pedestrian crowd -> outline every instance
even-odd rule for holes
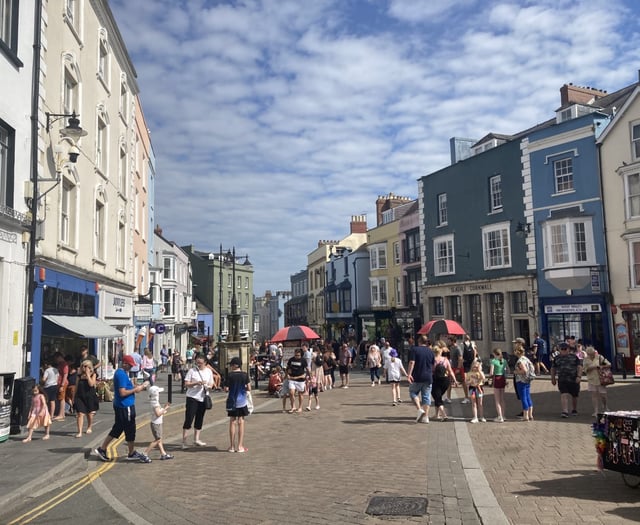
[[[536,332],[531,349],[527,349],[525,340],[519,337],[514,340],[511,355],[495,347],[485,367],[475,344],[468,335],[463,335],[460,345],[456,336],[431,342],[426,335],[420,335],[416,344],[409,347],[406,370],[397,350],[384,337],[373,343],[365,340],[358,345],[353,341],[309,345],[303,342],[285,362],[282,345],[269,345],[270,365],[267,392],[282,399],[282,412],[292,414],[320,409],[321,394],[335,388],[350,389],[350,377],[354,368],[367,369],[372,387],[388,386],[393,407],[403,403],[400,383],[404,377],[408,382],[408,401],[416,410],[415,423],[429,423],[431,404],[435,409],[433,416],[438,421],[448,421],[446,405],[452,403],[452,388],[461,387],[464,395],[460,403],[471,405],[471,424],[487,422],[483,400],[486,387],[493,388],[495,411],[494,422],[502,423],[507,420],[505,389],[509,388],[508,376],[512,375],[515,393],[521,405],[521,412],[516,417],[527,422],[534,421],[534,408],[531,393],[535,378],[542,373],[549,373],[552,384],[557,385],[560,395],[560,418],[576,417],[583,373],[591,398],[594,416],[608,409],[605,377],[612,364],[595,349],[570,336],[547,351],[545,342]],[[108,446],[124,433],[128,448],[127,460],[145,463],[151,462],[149,455],[157,447],[161,460],[174,459],[164,448],[162,437],[163,418],[170,406],[159,402],[162,388],[154,386],[156,364],[135,352],[121,357],[121,367],[115,371],[113,399],[114,424],[102,444],[93,451],[102,461],[109,461]],[[52,422],[64,417],[70,377],[73,384],[71,403],[67,403],[77,417],[77,437],[92,433],[92,423],[99,406],[96,390],[98,360],[83,347],[78,365],[56,352],[44,370],[41,382],[34,390],[25,443],[31,441],[35,429],[44,428],[44,439],[48,439]],[[181,448],[206,447],[201,434],[206,414],[212,405],[210,391],[222,388],[222,379],[214,364],[213,353],[190,351],[184,357],[163,347],[161,354],[161,369],[179,375],[186,398]],[[228,392],[226,406],[229,423],[229,452],[245,453],[245,419],[252,411],[250,376],[241,367],[241,360],[235,356],[229,363],[230,370],[223,389]],[[144,452],[135,450],[136,424],[136,394],[149,390],[150,428],[153,439]],[[145,380],[140,384],[137,380],[142,372]],[[188,441],[193,427],[193,440]]]

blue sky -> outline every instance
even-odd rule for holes
[[[197,0],[110,0],[113,11],[138,74],[142,102],[157,159],[156,218],[167,239],[205,251],[235,245],[238,254],[248,254],[255,270],[254,293],[289,289],[289,276],[306,267],[307,257],[321,239],[340,239],[349,233],[350,216],[367,213],[369,228],[374,226],[376,196],[390,193],[417,198],[417,178],[448,165],[450,136],[480,138],[489,132],[512,134],[552,117],[560,102],[559,89],[566,82],[613,91],[637,81],[640,62],[638,7],[634,0],[552,0],[518,1],[462,0],[288,0],[225,1]]]

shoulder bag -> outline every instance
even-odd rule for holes
[[[209,394],[205,385],[203,384],[202,386],[204,391],[203,400],[203,401],[205,405],[205,409],[208,410],[212,409],[213,405],[212,400]],[[200,376],[204,384],[204,380],[199,370],[197,371]]]
[[[607,361],[600,354],[599,359],[600,366],[599,364],[598,373],[601,386],[607,386],[613,384],[615,382],[611,368],[610,364],[602,364]]]

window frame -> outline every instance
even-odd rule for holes
[[[59,242],[66,247],[75,249],[77,245],[77,227],[78,205],[78,187],[77,180],[71,176],[71,174],[66,169],[61,178],[60,211]]]
[[[445,235],[433,238],[434,270],[434,275],[437,276],[455,275],[455,252],[454,235],[452,234]],[[445,244],[447,253],[441,256],[439,247]],[[448,269],[444,269],[441,265],[442,260],[447,263]]]
[[[624,180],[624,191],[625,215],[627,219],[633,219],[640,218],[640,170],[623,174]],[[632,194],[630,180],[632,177],[636,179],[638,191],[638,194]],[[635,208],[637,209],[637,214],[633,214],[632,210],[634,209],[633,202],[636,202]]]
[[[591,266],[596,264],[595,242],[593,232],[592,217],[579,216],[546,221],[543,226],[545,266],[547,269],[572,267]],[[564,229],[564,239],[561,248],[567,259],[558,261],[557,256],[560,254],[554,246],[561,246],[561,243],[555,242],[554,231],[557,227]],[[580,260],[575,256],[578,252],[576,245],[576,241],[584,243],[584,250],[585,260]],[[584,239],[580,240],[576,240],[576,230],[575,226],[582,223],[583,229]]]
[[[13,200],[14,196],[15,172],[15,130],[0,118],[0,210],[3,207],[13,209],[14,204]]]
[[[3,17],[0,21],[0,52],[14,65],[20,68],[25,65],[18,57],[19,6],[19,0],[4,0],[9,9],[8,12],[3,10],[0,13]]]
[[[640,235],[638,235],[627,238],[629,263],[629,285],[631,289],[640,289]],[[634,252],[634,248],[637,248],[637,256]]]
[[[630,122],[631,155],[634,161],[640,160],[640,121]]]
[[[388,306],[388,281],[387,277],[370,277],[370,281],[371,303],[372,307],[383,307]]]
[[[370,270],[381,270],[387,268],[386,243],[380,243],[372,245],[368,248],[369,254]]]
[[[553,161],[554,188],[555,194],[563,194],[575,191],[573,161],[573,157],[567,156],[568,157],[563,157]]]
[[[510,222],[502,222],[484,226],[482,230],[483,260],[484,270],[491,270],[508,268],[512,267],[510,228]],[[489,246],[494,241],[500,241],[500,246]],[[499,234],[497,238],[490,238],[494,234]],[[499,262],[491,262],[499,257]]]
[[[490,176],[489,181],[490,213],[496,213],[502,211],[503,209],[502,189],[501,184],[501,174]]]
[[[106,223],[107,217],[107,206],[103,196],[100,192],[98,192],[95,199],[94,212],[94,258],[100,261],[105,261],[106,245],[106,237],[107,227]]]
[[[446,192],[437,195],[437,227],[446,226],[448,223],[447,195]]]

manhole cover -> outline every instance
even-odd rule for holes
[[[403,497],[375,496],[370,499],[366,513],[371,515],[384,516],[421,516],[426,514],[427,504],[427,499],[419,497]]]

